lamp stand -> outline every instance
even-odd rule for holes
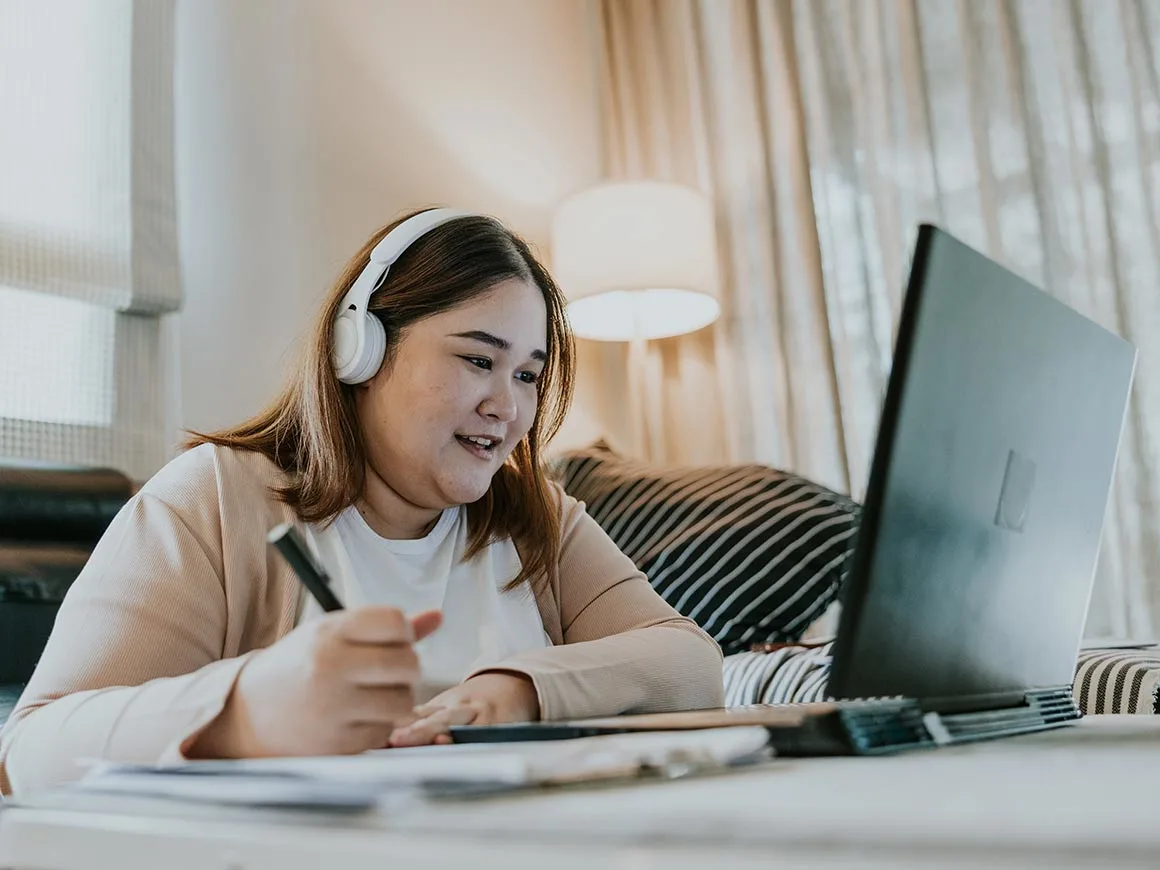
[[[633,316],[633,336],[629,342],[628,361],[628,401],[632,427],[633,449],[638,458],[654,461],[661,461],[665,459],[664,431],[663,426],[658,426],[657,421],[663,410],[657,396],[649,394],[649,374],[650,362],[647,339],[641,313],[638,309]]]
[[[627,366],[628,366],[628,403],[632,426],[633,451],[641,459],[649,459],[649,429],[645,396],[646,392],[647,341],[637,322],[634,336],[629,343]]]

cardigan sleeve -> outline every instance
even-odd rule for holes
[[[82,760],[96,758],[152,763],[180,756],[182,746],[219,714],[247,657],[223,658],[228,616],[220,539],[212,519],[203,523],[146,488],[131,499],[110,525],[63,601],[44,653],[17,706],[0,735],[0,792],[25,794],[80,775]],[[202,480],[186,481],[186,496],[202,499],[202,516],[216,517],[216,488]]]
[[[520,653],[480,672],[513,671],[531,678],[538,693],[542,719],[566,719],[640,712],[666,712],[723,706],[722,654],[716,643],[689,619],[681,616],[657,594],[644,576],[589,515],[582,504],[562,494],[562,536],[557,593],[564,644]]]

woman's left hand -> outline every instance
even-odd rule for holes
[[[448,727],[463,725],[485,725],[539,720],[540,714],[538,696],[530,678],[514,673],[486,673],[472,677],[459,685],[441,693],[414,710],[416,720],[407,726],[395,729],[388,742],[391,747],[415,746],[436,743],[451,743]]]

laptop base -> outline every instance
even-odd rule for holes
[[[907,750],[959,744],[1041,731],[1066,725],[1082,717],[1069,687],[1025,693],[1023,703],[1014,706],[959,713],[924,712],[917,701],[905,699],[875,702],[860,701],[838,702],[834,709],[806,719],[795,727],[770,726],[771,744],[778,755],[802,757],[829,755],[869,755],[888,754]]]

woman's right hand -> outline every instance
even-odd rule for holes
[[[299,626],[271,646],[256,653],[244,666],[221,714],[199,734],[185,752],[187,757],[247,757],[346,754],[387,746],[392,730],[413,720],[414,688],[420,678],[418,661],[412,644],[434,632],[442,622],[440,611],[427,611],[409,619],[398,609],[385,606],[370,606],[328,614]]]

